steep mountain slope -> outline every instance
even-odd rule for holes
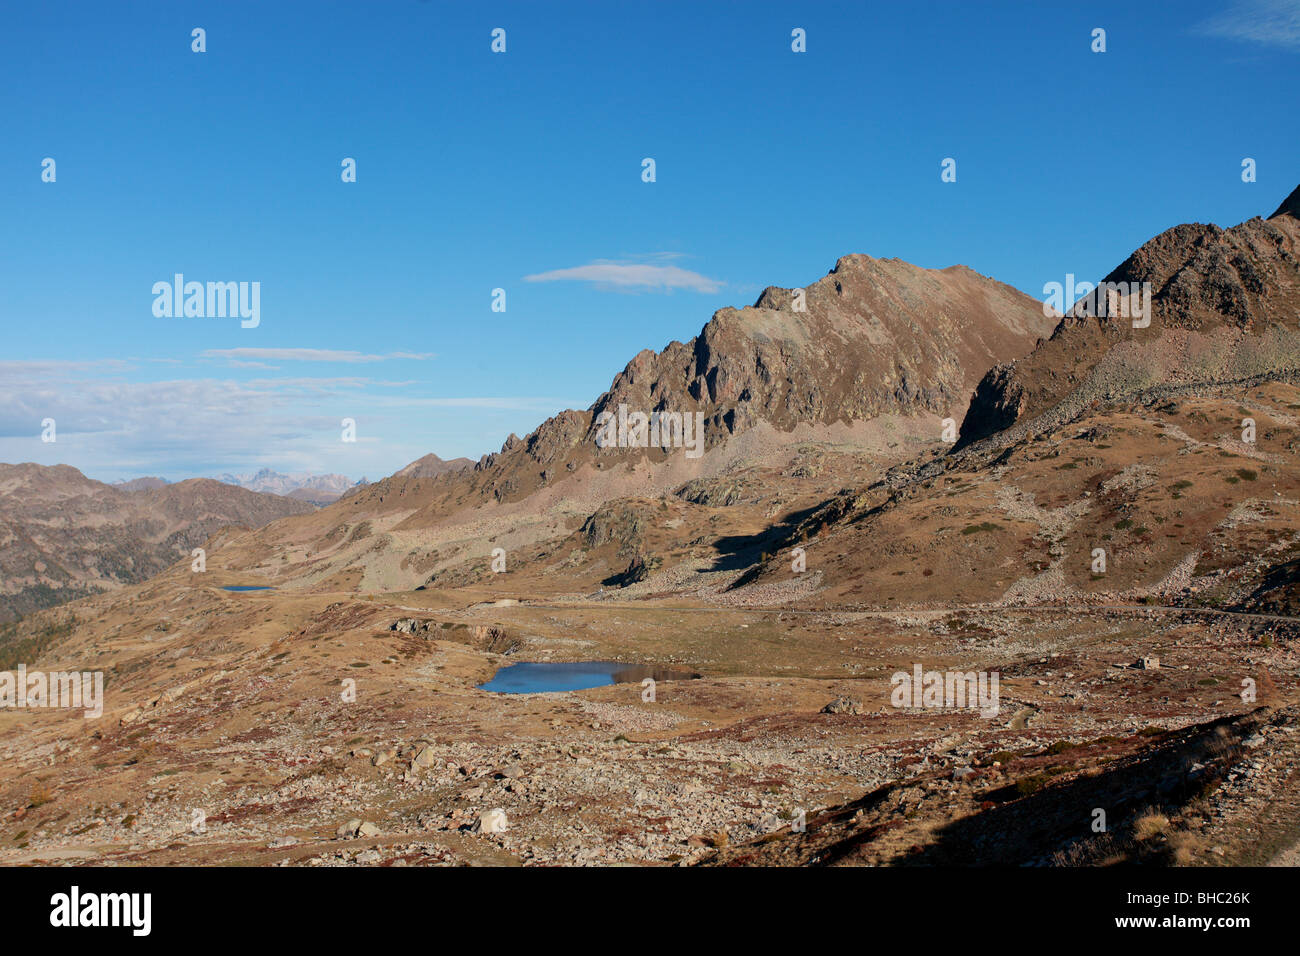
[[[445,512],[456,498],[515,502],[582,469],[682,457],[680,449],[597,448],[598,416],[626,404],[631,411],[703,413],[705,449],[713,449],[759,425],[790,438],[798,427],[844,425],[889,415],[923,415],[937,438],[941,417],[961,417],[973,383],[1000,357],[1021,354],[1052,327],[1036,300],[961,266],[929,271],[903,262],[857,255],[842,257],[826,277],[799,291],[768,287],[751,308],[719,310],[696,338],[687,343],[672,342],[661,352],[641,351],[614,380],[610,389],[586,411],[569,410],[549,419],[523,440],[511,435],[500,452],[483,457],[469,474],[458,476],[429,502],[433,512]],[[350,497],[356,506],[406,491],[397,479],[422,476],[405,470]],[[796,297],[802,298],[804,311],[795,309]]]
[[[993,369],[980,385],[963,429],[963,444],[946,455],[901,466],[871,485],[843,492],[769,541],[770,556],[738,579],[738,596],[789,580],[788,549],[805,542],[819,602],[1020,604],[1041,601],[1157,601],[1257,609],[1287,607],[1300,537],[1295,534],[1300,487],[1300,264],[1296,257],[1300,232],[1295,192],[1270,220],[1253,219],[1226,232],[1213,226],[1180,226],[1153,238],[1110,275],[1113,282],[1152,282],[1152,327],[1135,329],[1130,317],[1089,315],[1079,307],[1062,319],[1053,337],[1020,361]]]
[[[235,524],[256,529],[278,518],[314,510],[310,505],[283,497],[252,492],[206,478],[126,490],[89,479],[76,469],[65,465],[49,467],[28,463],[16,465],[0,464],[0,622],[88,594],[148,578],[204,542],[219,529]]]
[[[1070,397],[1075,411],[1085,403],[1134,392],[1151,385],[1257,380],[1276,374],[1295,374],[1300,363],[1300,186],[1266,220],[1255,218],[1226,230],[1214,225],[1184,224],[1165,231],[1142,246],[1102,281],[1116,283],[1151,283],[1150,327],[1134,328],[1132,319],[1115,315],[1089,315],[1107,309],[1075,307],[1062,319],[1051,336],[1024,358],[996,366],[981,380],[961,429],[962,446],[1045,413]]]
[[[959,266],[929,271],[898,260],[852,255],[840,258],[827,276],[802,289],[767,288],[751,308],[719,310],[696,338],[686,343],[672,342],[660,353],[644,350],[633,359],[587,412],[568,411],[547,421],[524,440],[514,439],[477,465],[477,482],[499,500],[515,500],[595,459],[647,457],[661,461],[669,451],[595,447],[596,419],[602,412],[617,413],[620,404],[639,412],[703,412],[705,448],[715,447],[761,423],[785,434],[799,426],[849,423],[891,414],[925,414],[936,419],[961,417],[975,382],[991,364],[1023,353],[1052,328],[1038,302],[1012,288]]]
[[[769,479],[789,468],[814,480],[795,482],[790,494],[767,497],[764,510],[805,503],[834,490],[846,475],[901,460],[922,445],[940,445],[943,418],[960,419],[974,384],[991,364],[1025,353],[1052,326],[1036,300],[962,266],[930,271],[902,262],[857,255],[842,257],[827,276],[800,290],[767,288],[751,308],[719,310],[693,340],[638,354],[587,411],[568,410],[544,422],[524,440],[512,435],[499,452],[485,456],[471,469],[449,470],[424,458],[386,479],[353,491],[331,508],[256,536],[239,559],[246,566],[313,586],[414,587],[454,564],[484,559],[495,544],[515,550],[565,538],[605,502],[635,495],[663,494],[696,482],[688,496],[707,502],[730,494],[708,485],[757,467],[773,469]],[[696,457],[687,448],[598,447],[600,414],[618,415],[621,405],[633,412],[699,414],[705,425]],[[837,464],[825,469],[808,463],[827,453]]]
[[[767,546],[770,557],[737,579],[735,599],[757,598],[802,576],[816,593],[791,594],[814,606],[864,604],[875,607],[976,605],[1010,607],[1058,602],[1074,606],[1139,603],[1258,610],[1285,607],[1300,539],[1300,388],[1284,382],[1256,386],[1097,407],[1069,424],[1020,437],[985,454],[982,446],[938,460],[920,473],[890,475],[869,487],[845,492],[786,529]],[[806,575],[792,575],[789,554],[796,545],[806,549]],[[1255,440],[1242,442],[1241,418],[1256,420]]]

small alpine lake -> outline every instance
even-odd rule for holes
[[[506,694],[547,693],[581,690],[618,683],[639,683],[648,677],[657,682],[664,681],[698,679],[701,674],[688,669],[610,661],[588,661],[584,662],[521,662],[504,666],[486,683],[479,685],[479,689]]]

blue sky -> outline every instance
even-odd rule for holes
[[[153,473],[172,479],[261,468],[379,477],[428,452],[477,457],[564,407],[587,407],[637,351],[691,338],[718,307],[749,305],[765,285],[808,285],[851,251],[939,267],[961,262],[1041,298],[1044,282],[1100,278],[1150,236],[1181,221],[1235,222],[1271,211],[1300,180],[1300,134],[1294,95],[1300,72],[1300,2],[1154,3],[691,3],[67,3],[54,1],[0,10],[0,204],[7,227],[0,235],[0,460],[71,464],[104,481]],[[155,317],[151,287],[180,271],[188,280],[261,282],[260,325],[242,329],[238,319]],[[340,442],[341,418],[356,419],[358,441]],[[940,182],[943,158],[957,159],[957,182]],[[1257,160],[1257,182],[1241,182],[1242,158]],[[340,181],[343,158],[357,160],[357,182]],[[791,52],[793,28],[806,30],[807,53]],[[492,53],[490,32],[506,29],[506,53]],[[57,442],[39,440],[45,417],[56,419]],[[655,158],[657,182],[642,182],[642,158]],[[193,27],[206,30],[206,53],[191,51]],[[1095,27],[1106,29],[1106,53],[1090,51]],[[492,289],[506,289],[506,312],[491,311]],[[41,182],[43,158],[56,160],[56,182]]]

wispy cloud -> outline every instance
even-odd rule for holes
[[[0,360],[0,380],[12,375],[50,376],[73,372],[102,371],[131,371],[135,369],[134,360],[128,361],[117,359],[73,360],[48,359],[16,359],[12,360]]]
[[[1197,25],[1193,31],[1204,35],[1280,47],[1300,51],[1300,0],[1235,0],[1227,10]]]
[[[669,263],[677,254],[668,253],[636,260],[598,260],[585,265],[543,272],[523,277],[528,282],[572,281],[590,282],[600,287],[623,291],[646,290],[668,291],[682,289],[703,293],[712,293],[720,290],[725,283]]]
[[[205,350],[202,357],[228,359],[234,364],[262,361],[289,361],[359,363],[379,362],[391,360],[427,360],[435,357],[435,353],[393,352],[385,354],[368,354],[355,351],[302,348],[236,348]]]
[[[407,407],[454,408],[465,408],[524,411],[551,410],[558,408],[575,408],[584,403],[552,397],[517,396],[519,397],[468,397],[403,399],[398,402],[387,403]],[[375,405],[385,404],[376,400]]]

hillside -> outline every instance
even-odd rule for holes
[[[1061,319],[1051,336],[1025,357],[994,366],[981,380],[960,432],[963,445],[1059,409],[1060,421],[1088,402],[1109,399],[1158,385],[1191,385],[1295,375],[1300,364],[1300,186],[1265,220],[1257,217],[1225,230],[1215,225],[1187,224],[1174,227],[1149,240],[1104,278],[1103,282],[1151,285],[1150,327],[1134,329],[1132,320],[1115,315],[1089,315],[1077,307]]]
[[[0,622],[95,592],[145,580],[205,543],[217,530],[234,525],[255,529],[279,518],[313,511],[310,505],[282,497],[252,492],[209,479],[195,479],[169,484],[139,480],[127,486],[114,486],[88,479],[77,469],[64,465],[47,467],[29,463],[16,465],[0,464]]]

